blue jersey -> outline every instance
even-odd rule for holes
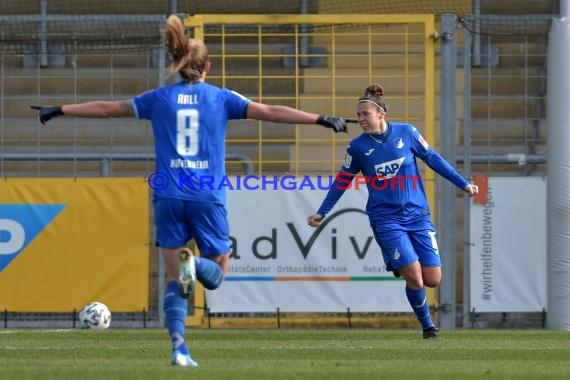
[[[380,135],[362,134],[351,141],[347,148],[345,159],[339,173],[318,212],[324,217],[333,207],[352,180],[361,184],[366,183],[369,194],[366,211],[372,222],[392,223],[409,225],[429,219],[430,212],[419,170],[417,164],[416,157],[422,159],[432,169],[462,189],[469,183],[436,152],[428,144],[415,127],[409,124],[389,122],[385,132]]]
[[[227,121],[231,119],[242,119],[247,117],[247,108],[250,100],[232,91],[201,82],[188,83],[182,82],[146,92],[133,99],[133,108],[136,118],[151,119],[155,142],[156,162],[157,181],[154,185],[154,199],[173,198],[200,201],[225,203],[227,183],[223,186],[225,177],[225,140]]]

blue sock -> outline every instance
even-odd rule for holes
[[[188,354],[188,349],[185,343],[184,337],[185,335],[185,321],[187,313],[188,301],[179,295],[178,286],[176,281],[170,281],[167,286],[164,299],[164,310],[166,318],[166,322],[171,340],[173,350],[178,350],[183,354]]]
[[[406,285],[405,291],[410,304],[413,310],[422,326],[423,329],[429,328],[434,325],[431,319],[430,315],[429,306],[427,302],[426,292],[425,287],[415,290],[407,286]]]
[[[196,277],[205,288],[209,290],[213,290],[217,288],[221,285],[223,278],[223,272],[221,268],[218,264],[211,260],[199,257],[195,257]]]

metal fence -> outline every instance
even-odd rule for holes
[[[466,15],[458,20],[461,27],[462,45],[459,49],[458,63],[463,71],[464,98],[462,105],[462,123],[459,129],[460,153],[459,158],[466,176],[482,175],[495,176],[546,176],[546,151],[547,147],[546,130],[546,60],[549,28],[554,15]],[[544,327],[545,313],[516,314],[498,313],[479,314],[469,309],[469,264],[470,246],[469,201],[465,200],[463,208],[463,231],[457,234],[457,251],[462,253],[463,291],[460,295],[462,307],[458,308],[459,319],[464,326],[484,326],[502,327],[525,326]]]
[[[545,120],[546,42],[551,15],[517,16],[469,15],[455,18],[461,27],[456,36],[458,73],[464,73],[456,91],[447,91],[437,58],[439,54],[433,19],[423,16],[344,15],[340,16],[297,15],[288,17],[204,15],[186,18],[186,24],[209,45],[214,67],[209,79],[212,83],[232,88],[255,100],[289,105],[310,111],[352,116],[355,100],[368,83],[379,82],[385,85],[393,119],[411,121],[439,146],[440,140],[434,129],[435,120],[457,126],[459,144],[456,157],[465,174],[543,175],[545,170],[546,128]],[[161,33],[165,15],[145,15],[144,22],[135,15],[113,16],[31,16],[0,16],[2,43],[0,55],[0,175],[4,177],[21,176],[146,176],[153,171],[154,160],[152,135],[146,122],[131,120],[86,120],[62,119],[55,125],[41,126],[27,107],[31,104],[54,104],[101,99],[127,99],[146,89],[165,83],[162,69],[166,62]],[[342,138],[304,127],[242,121],[232,123],[228,131],[228,169],[230,173],[284,174],[333,174],[341,161],[345,144],[353,135]],[[160,271],[155,248],[150,248],[152,258],[149,285],[152,293],[148,315],[122,315],[125,324],[138,326],[159,321]],[[468,204],[457,211],[464,228],[442,224],[441,229],[455,231],[455,251],[468,256]],[[468,310],[468,277],[463,275],[463,294],[457,294],[458,312],[465,327],[483,319]],[[16,320],[24,322],[50,321],[51,316],[14,314],[4,312],[5,323]],[[443,114],[436,101],[444,103],[451,98],[456,105],[457,117]],[[490,316],[499,324],[520,323],[520,315],[507,320],[502,316]],[[428,170],[428,190],[433,201],[437,184]],[[465,260],[451,276],[466,274],[469,266]],[[77,24],[77,31],[65,32],[56,26],[65,22],[67,26]],[[446,209],[440,201],[435,210],[444,218]],[[90,34],[85,25],[97,25],[97,34]],[[73,321],[70,315],[52,317]],[[541,321],[541,316],[529,316],[529,320]]]

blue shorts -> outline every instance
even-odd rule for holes
[[[200,202],[178,199],[157,199],[153,200],[155,222],[157,233],[157,243],[160,247],[169,248],[177,248],[185,246],[193,237],[202,256],[225,254],[229,252],[230,245],[229,240],[229,225],[227,217],[227,211],[224,206],[216,203]]]
[[[407,229],[404,227],[380,231],[373,226],[373,233],[382,251],[383,257],[387,270],[391,271],[405,267],[418,260],[422,267],[441,267],[441,261],[437,241],[437,233],[432,223],[428,222],[418,228],[417,224],[413,229]]]

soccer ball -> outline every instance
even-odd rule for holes
[[[92,302],[84,306],[79,315],[80,322],[82,327],[86,328],[102,330],[108,328],[111,322],[111,313],[106,305],[100,302]]]

